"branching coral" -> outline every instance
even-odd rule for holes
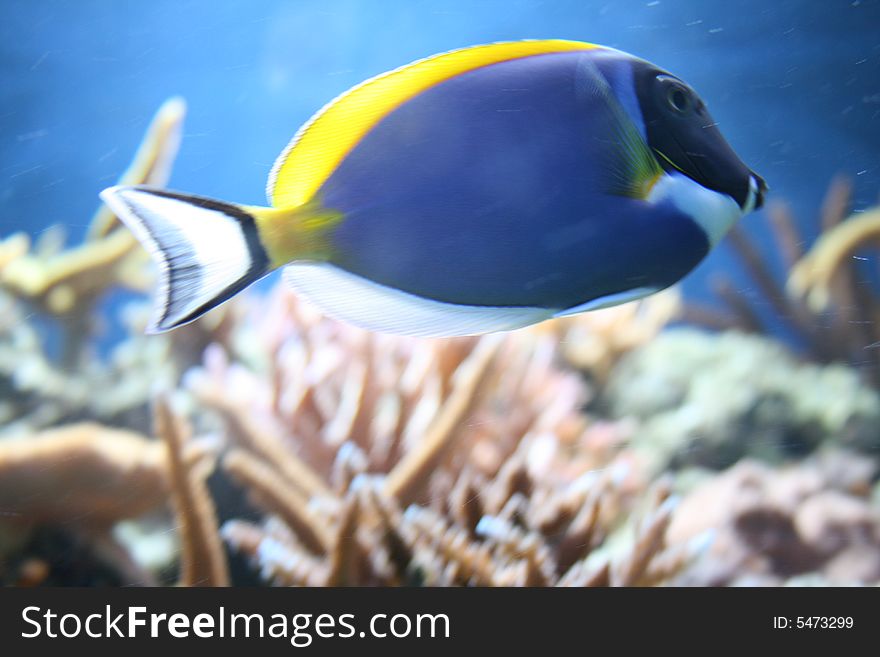
[[[134,159],[118,181],[119,185],[137,185],[142,184],[160,187],[165,185],[169,179],[180,143],[183,123],[186,111],[186,103],[181,97],[174,97],[169,99],[160,107],[136,153]],[[97,211],[92,220],[88,231],[88,239],[93,240],[103,238],[122,226],[107,205],[102,205]]]
[[[154,423],[156,432],[164,440],[168,454],[168,473],[171,486],[171,495],[176,518],[176,528],[181,541],[180,584],[190,586],[222,586],[228,584],[229,578],[225,555],[218,535],[215,509],[207,489],[206,481],[214,467],[213,456],[189,442],[189,429],[180,417],[173,412],[166,398],[160,396],[155,405]]]
[[[54,528],[90,554],[90,558],[115,570],[120,583],[148,584],[155,581],[118,541],[120,532],[112,532],[120,522],[140,517],[164,506],[170,493],[180,545],[180,583],[186,585],[223,585],[228,583],[227,565],[206,480],[213,468],[214,456],[204,441],[192,441],[185,423],[172,411],[166,399],[160,396],[155,405],[155,430],[161,442],[127,431],[112,429],[89,423],[76,424],[17,439],[0,440],[0,581],[12,576],[17,581],[36,583],[50,579],[58,565],[28,556],[17,568],[9,567],[10,553],[34,551],[33,536],[45,541],[46,530]],[[12,544],[3,537],[16,536]]]
[[[152,575],[139,566],[109,532],[117,522],[139,516],[163,505],[167,495],[164,446],[137,434],[84,423],[51,430],[36,435],[0,441],[0,581],[36,584],[54,580],[58,570],[70,571],[68,550],[83,554],[80,561],[108,564],[113,572],[109,581],[123,584],[154,582]],[[39,558],[33,555],[48,541],[66,544],[64,551],[55,546],[54,553]]]
[[[91,359],[72,371],[67,371],[55,365],[42,348],[39,332],[12,298],[0,292],[0,437],[27,436],[43,428],[83,421],[95,421],[104,424],[131,428],[141,432],[149,432],[148,403],[153,386],[170,386],[174,382],[176,366],[168,357],[168,344],[166,340],[154,340],[137,334],[117,346],[103,360]]]
[[[832,182],[821,211],[822,234],[808,253],[804,253],[802,241],[791,213],[783,203],[770,204],[767,209],[776,240],[776,248],[788,273],[788,283],[778,281],[753,244],[738,227],[731,232],[730,243],[774,314],[774,319],[783,323],[805,347],[808,356],[821,362],[841,361],[859,369],[867,381],[875,387],[880,386],[880,291],[869,273],[864,270],[865,259],[858,254],[871,246],[876,247],[880,238],[880,209],[876,208],[848,216],[851,196],[851,183],[841,177]],[[687,319],[723,328],[735,328],[752,332],[773,333],[761,313],[736,291],[728,279],[720,279],[716,285],[717,294],[728,308],[727,316],[691,305],[685,313]]]
[[[821,235],[808,254],[797,262],[791,271],[788,287],[795,294],[806,297],[809,307],[816,312],[828,309],[833,303],[834,294],[835,277],[849,266],[848,258],[854,258],[859,250],[870,244],[880,244],[880,208],[874,208],[862,214],[855,215]],[[876,299],[870,298],[873,302],[869,310],[876,314],[878,312]]]
[[[139,289],[145,285],[142,253],[134,237],[128,230],[122,229],[110,211],[102,206],[95,216],[85,241],[77,247],[64,249],[63,236],[38,244],[36,249],[30,250],[28,237],[20,233],[7,239],[1,251],[7,256],[0,259],[0,286],[35,310],[57,319],[64,329],[63,362],[69,370],[78,365],[83,344],[91,333],[95,302],[111,287],[120,285]],[[121,184],[165,184],[170,176],[171,166],[177,151],[185,108],[182,99],[171,99],[160,108],[133,162],[120,181]]]
[[[231,442],[221,466],[268,516],[260,525],[233,519],[224,526],[223,535],[232,546],[251,557],[267,578],[277,583],[321,585],[358,584],[631,584],[661,581],[682,567],[690,554],[682,549],[664,552],[663,534],[672,508],[660,494],[639,531],[621,525],[647,486],[638,463],[622,446],[626,430],[611,423],[591,423],[578,411],[591,393],[581,378],[558,368],[559,334],[548,329],[458,340],[417,340],[368,333],[325,319],[279,287],[267,301],[254,304],[261,321],[241,321],[225,349],[210,347],[203,365],[185,379],[197,415],[206,426],[212,421],[198,409],[213,408]],[[626,531],[632,536],[628,541],[605,540]]]
[[[76,424],[20,439],[0,440],[0,507],[3,519],[32,524],[51,522],[100,528],[108,528],[120,520],[137,516],[163,503],[165,498],[164,451],[162,445],[128,431],[111,429],[92,424]]]
[[[92,340],[96,333],[91,323],[100,315],[96,309],[103,296],[115,287],[144,288],[149,278],[146,258],[131,233],[120,224],[107,207],[101,206],[91,223],[84,243],[65,249],[63,232],[58,226],[45,231],[33,245],[25,234],[17,233],[0,242],[0,393],[0,435],[28,434],[45,427],[85,420],[134,428],[145,433],[149,428],[148,404],[151,386],[172,386],[178,371],[196,362],[208,341],[221,341],[228,311],[217,313],[178,332],[172,339],[142,337],[143,318],[132,312],[122,319],[133,337],[114,348],[107,358],[97,358]],[[134,159],[119,183],[162,185],[168,180],[180,139],[185,106],[181,99],[170,99],[157,112]],[[34,314],[51,318],[57,331],[47,333],[30,320]],[[60,339],[60,358],[53,357],[53,334]]]
[[[634,539],[618,550],[600,550],[617,516],[603,505],[619,503],[610,477],[575,482],[559,492],[535,483],[522,465],[515,478],[503,475],[487,482],[466,470],[445,500],[436,499],[430,508],[413,504],[405,509],[383,491],[381,480],[357,479],[337,509],[332,536],[313,544],[294,523],[269,520],[262,526],[236,521],[227,522],[223,534],[233,546],[253,557],[267,578],[279,584],[308,585],[404,584],[510,586],[541,585],[634,585],[664,580],[679,571],[694,554],[671,550],[664,552],[664,534],[673,505],[655,508],[636,531]],[[516,482],[531,489],[531,495],[511,488]]]
[[[8,265],[26,255],[30,245],[30,241],[27,235],[23,233],[17,233],[0,241],[0,271],[4,270]]]

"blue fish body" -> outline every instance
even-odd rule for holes
[[[503,62],[454,77],[407,101],[377,124],[320,188],[321,203],[345,215],[332,237],[339,253],[332,262],[355,274],[396,289],[443,302],[481,306],[533,306],[557,310],[571,308],[591,300],[635,288],[664,288],[680,279],[706,255],[710,245],[703,230],[669,200],[658,204],[608,193],[600,187],[609,152],[611,109],[596,96],[582,92],[578,78],[584,53],[559,53]]]
[[[766,185],[732,152],[696,92],[678,78],[645,61],[619,51],[583,42],[551,40],[496,43],[443,53],[369,79],[330,102],[302,127],[270,172],[268,192],[272,207],[247,206],[146,187],[113,187],[101,195],[159,262],[160,281],[151,332],[171,329],[195,319],[276,268],[283,268],[287,282],[327,313],[368,329],[422,336],[466,335],[516,328],[557,316],[603,307],[646,296],[677,282],[698,264],[740,216],[761,205]]]

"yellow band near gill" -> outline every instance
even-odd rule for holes
[[[496,63],[540,54],[597,49],[601,46],[582,42],[563,40],[532,40],[489,44],[456,50],[426,58],[367,80],[338,97],[322,109],[303,126],[276,162],[269,177],[267,192],[272,205],[279,208],[294,207],[307,203],[344,158],[373,126],[402,103],[434,85],[465,72]]]

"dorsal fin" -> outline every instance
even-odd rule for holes
[[[276,207],[298,206],[309,201],[348,153],[376,123],[402,103],[438,83],[465,72],[496,63],[541,54],[595,49],[601,46],[582,42],[563,40],[528,40],[513,42],[503,42],[460,49],[432,56],[369,79],[338,96],[315,114],[297,133],[275,162],[268,180],[267,193],[270,203]]]

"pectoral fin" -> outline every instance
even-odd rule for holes
[[[577,76],[578,93],[599,99],[606,112],[604,117],[609,123],[610,138],[602,152],[603,161],[597,164],[603,172],[599,183],[603,191],[616,195],[639,199],[646,199],[653,185],[664,172],[638,128],[619,100],[605,78],[590,58],[582,57],[578,67]]]

